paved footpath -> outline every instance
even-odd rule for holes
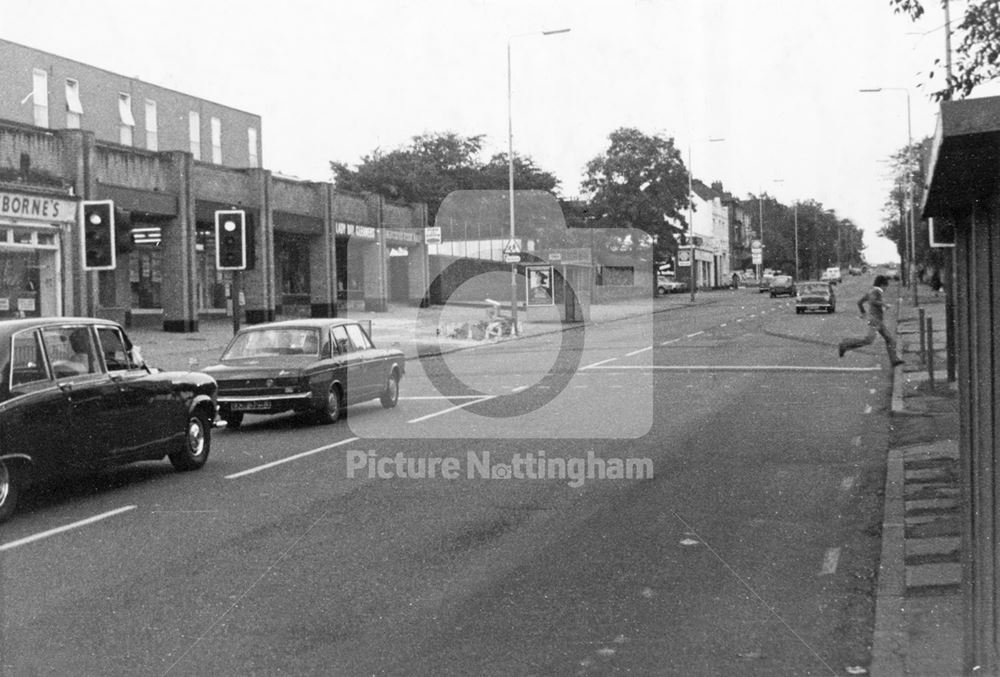
[[[927,363],[920,351],[919,311],[903,299],[896,328],[906,364],[895,371],[885,494],[882,557],[878,579],[875,634],[870,674],[879,677],[944,677],[962,675],[961,533],[963,516],[958,461],[958,396],[953,384],[947,384],[944,357],[945,335],[944,299],[921,287],[925,317],[934,319],[934,376],[932,384]]]

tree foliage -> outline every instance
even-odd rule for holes
[[[1000,0],[969,0],[962,17],[953,28],[958,43],[955,49],[956,57],[953,64],[951,77],[946,73],[942,74],[943,82],[942,87],[930,94],[936,101],[967,97],[975,87],[1000,75]],[[915,21],[925,13],[924,0],[889,0],[894,12],[906,14]],[[932,80],[943,65],[943,58],[934,59],[933,69],[928,72],[928,80]]]
[[[689,204],[688,173],[673,139],[644,133],[634,128],[619,128],[609,135],[610,146],[604,153],[588,162],[582,188],[590,197],[590,212],[593,225],[600,228],[634,228],[653,236],[657,244],[655,255],[659,261],[677,250],[673,235],[678,229],[670,223],[687,223],[681,212]]]
[[[823,204],[814,200],[801,201],[795,205],[786,205],[765,194],[761,196],[748,196],[742,203],[743,209],[754,215],[758,222],[762,209],[764,222],[763,235],[765,265],[791,275],[795,275],[796,225],[798,234],[799,274],[800,279],[817,279],[825,268],[837,265],[860,265],[863,260],[863,232],[851,220],[838,217],[835,210],[825,208]],[[750,261],[734,262],[734,266],[747,266]]]
[[[364,157],[354,169],[341,162],[330,162],[336,187],[353,192],[371,191],[394,200],[427,203],[431,222],[444,198],[454,190],[508,189],[509,183],[507,154],[497,153],[484,162],[481,158],[485,136],[481,135],[466,137],[450,132],[424,134],[413,137],[407,146],[386,152],[377,149]],[[554,192],[560,183],[554,175],[537,167],[531,158],[514,154],[515,186],[517,190],[535,189]]]

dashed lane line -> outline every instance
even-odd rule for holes
[[[352,437],[347,439],[313,449],[257,466],[251,468],[243,471],[224,476],[225,479],[234,479],[252,474],[286,463],[337,447],[357,441],[360,437]]]
[[[705,333],[704,331],[699,331],[694,333],[686,335],[686,338],[693,338],[693,337],[701,335]]]
[[[12,541],[0,545],[0,551],[6,551],[62,533],[104,520],[109,518],[135,509],[137,505],[128,505],[62,526],[47,530],[36,534]]]
[[[819,575],[831,575],[835,573],[837,568],[841,549],[839,548],[830,548],[825,552],[823,561]]]
[[[617,357],[610,358],[587,365],[581,368],[582,369],[594,368],[608,363],[620,359]]]
[[[648,351],[652,350],[652,346],[648,346],[628,353],[624,357],[629,357],[637,355],[642,353]]]
[[[495,394],[481,397],[475,400],[472,400],[450,407],[446,409],[413,419],[409,420],[408,423],[417,423],[458,410],[476,403],[496,398]],[[537,386],[541,388],[546,386]]]

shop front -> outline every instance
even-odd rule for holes
[[[2,319],[61,315],[63,311],[63,280],[64,252],[69,252],[68,239],[76,219],[77,201],[65,195],[38,194],[0,191],[0,315]]]

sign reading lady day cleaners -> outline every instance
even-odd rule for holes
[[[75,223],[77,216],[77,202],[73,200],[37,195],[0,192],[0,218],[15,220],[27,220],[48,223]]]

